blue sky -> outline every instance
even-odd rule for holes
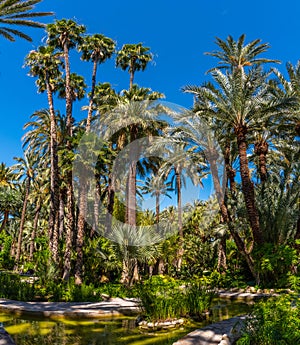
[[[55,11],[55,16],[43,20],[48,23],[55,19],[70,18],[87,27],[87,33],[101,33],[115,40],[119,49],[125,43],[136,43],[140,42],[149,47],[154,55],[154,61],[145,72],[137,73],[135,82],[142,86],[165,93],[167,101],[187,107],[191,106],[192,101],[191,96],[181,93],[180,88],[188,84],[200,84],[207,80],[205,72],[216,64],[216,60],[212,57],[204,55],[204,52],[211,51],[217,48],[214,42],[216,36],[225,39],[230,33],[236,40],[242,33],[246,33],[246,42],[258,38],[272,46],[266,56],[283,62],[279,69],[284,73],[286,61],[295,64],[300,58],[300,1],[294,0],[278,1],[254,0],[247,2],[232,0],[216,0],[208,1],[196,0],[174,1],[166,0],[139,1],[133,0],[124,1],[68,0],[45,0],[36,6],[37,11]],[[1,37],[0,54],[1,67],[0,72],[1,91],[0,96],[1,113],[0,142],[0,160],[10,165],[14,162],[13,157],[22,155],[21,138],[24,133],[22,128],[34,111],[47,107],[46,95],[37,94],[34,78],[27,76],[28,70],[23,68],[24,58],[30,50],[35,49],[42,43],[45,33],[42,29],[25,29],[35,40],[31,43],[18,39],[13,44]],[[102,82],[108,81],[119,91],[128,87],[128,73],[115,68],[114,62],[110,61],[99,68],[98,80]],[[87,63],[82,63],[78,57],[71,60],[71,70],[89,77],[91,66]],[[76,106],[74,116],[78,119],[86,115]]]

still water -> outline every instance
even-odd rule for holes
[[[174,342],[193,330],[204,326],[210,323],[219,321],[230,317],[247,313],[252,309],[250,304],[217,300],[214,303],[211,314],[208,319],[200,323],[189,323],[183,327],[171,332],[142,332],[136,327],[135,318],[115,318],[104,320],[83,320],[65,319],[54,320],[43,318],[33,318],[5,313],[0,313],[0,319],[8,333],[12,336],[17,345],[91,345],[114,345],[118,344],[123,345],[170,345]]]

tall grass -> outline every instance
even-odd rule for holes
[[[170,278],[156,276],[139,285],[138,294],[143,312],[147,320],[152,321],[163,321],[170,320],[182,317],[191,317],[197,319],[201,319],[204,317],[204,313],[209,309],[215,292],[210,291],[197,282],[193,282],[187,285],[185,285]]]

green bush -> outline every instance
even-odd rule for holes
[[[146,318],[152,321],[162,321],[184,317],[190,317],[198,319],[203,318],[203,313],[209,309],[214,293],[208,290],[199,282],[192,282],[185,285],[181,281],[177,281],[172,278],[161,276],[154,276],[138,286],[138,296],[141,302],[141,306]]]
[[[299,301],[298,297],[286,295],[287,296],[275,297],[265,302],[261,302],[254,306],[254,309],[246,323],[241,338],[237,341],[237,345],[293,345],[300,344],[300,316]]]
[[[29,283],[25,281],[22,281],[21,277],[17,275],[4,272],[0,272],[0,298],[5,298],[9,299],[18,300],[29,301],[34,299],[35,293],[35,289],[34,284]]]

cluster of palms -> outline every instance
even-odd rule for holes
[[[169,241],[169,247],[174,245],[173,239],[162,242],[160,224],[170,224],[178,232],[172,262],[177,271],[181,270],[189,245],[185,236],[193,231],[205,242],[218,244],[218,269],[226,269],[226,239],[231,238],[244,258],[254,278],[259,281],[258,271],[254,251],[266,243],[283,244],[300,237],[299,194],[300,65],[287,65],[288,80],[275,68],[268,70],[264,67],[277,61],[259,57],[268,50],[268,45],[256,40],[246,44],[244,34],[236,41],[230,36],[225,40],[217,39],[216,43],[220,49],[208,54],[219,59],[217,67],[209,71],[211,81],[199,86],[185,86],[183,92],[194,94],[194,103],[191,111],[174,111],[156,101],[164,95],[134,84],[135,72],[144,70],[152,59],[150,49],[140,44],[126,44],[117,52],[114,40],[101,34],[87,35],[84,27],[71,20],[62,19],[46,26],[47,43],[27,55],[25,64],[36,81],[39,92],[47,94],[48,109],[36,111],[25,127],[27,131],[24,137],[24,158],[19,158],[16,166],[9,168],[2,164],[0,173],[2,230],[14,224],[13,219],[19,219],[12,246],[16,265],[33,257],[38,235],[46,239],[51,262],[58,268],[58,275],[67,281],[73,274],[78,284],[83,282],[87,247],[94,241],[102,242],[101,254],[106,260],[112,252],[103,250],[103,235],[111,234],[111,239],[117,242],[117,249],[123,260],[123,281],[127,283],[137,279],[140,259],[151,266],[164,265],[163,245]],[[217,203],[212,200],[201,206],[197,205],[182,215],[181,194],[185,174],[196,184],[201,184],[203,178],[210,174],[214,186]],[[97,67],[116,54],[116,66],[130,73],[129,89],[118,92],[108,83],[97,83]],[[71,71],[70,64],[71,49],[81,54],[81,59],[92,63],[89,92],[84,78]],[[79,152],[79,147],[94,140],[94,128],[103,134],[99,147],[94,147],[92,173],[85,153]],[[156,214],[139,209],[137,200],[143,193],[150,194],[156,197]],[[160,196],[171,191],[171,185],[177,194],[176,209],[160,210]],[[87,94],[86,118],[79,122],[74,118],[73,103],[84,98]],[[120,153],[129,158],[125,165],[125,180],[113,171]],[[147,140],[147,156],[141,157],[143,145],[136,147],[132,144],[140,140]],[[55,107],[56,98],[64,99],[65,103],[64,115]],[[74,162],[78,162],[81,174],[74,179],[73,172]],[[227,174],[220,175],[217,168],[221,158]],[[219,212],[211,219],[205,216],[204,208],[210,216],[210,207]],[[160,117],[162,112],[173,119],[168,123]],[[24,232],[30,228],[29,242],[24,240]],[[6,29],[3,34],[15,33]],[[142,228],[151,224],[153,228]]]

